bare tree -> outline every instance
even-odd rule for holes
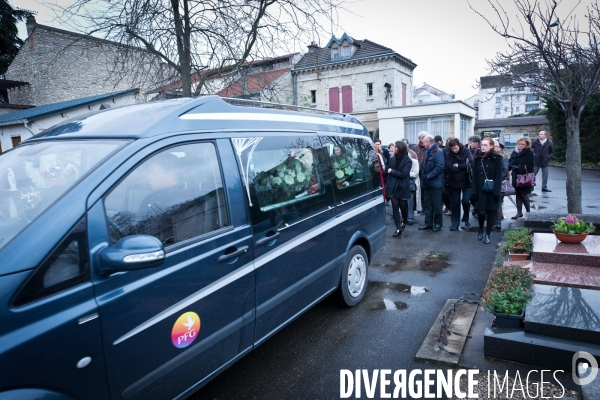
[[[487,61],[492,72],[508,77],[514,82],[532,87],[543,97],[558,104],[566,115],[567,143],[566,159],[567,179],[566,184],[568,213],[581,213],[581,150],[579,125],[581,114],[590,95],[598,90],[600,82],[600,50],[598,43],[600,32],[599,8],[597,2],[588,7],[581,29],[574,12],[579,3],[561,16],[557,11],[562,1],[550,0],[513,0],[517,10],[516,20],[511,20],[500,0],[487,0],[494,11],[494,17],[484,15],[470,4],[471,8],[487,22],[493,31],[507,39],[509,47],[507,51],[498,53],[494,59]]]
[[[115,0],[111,1],[97,0],[74,0],[73,4],[67,7],[53,6],[59,20],[72,29],[128,45],[147,49],[173,68],[181,81],[183,97],[200,93],[206,81],[215,75],[234,71],[243,63],[249,60],[266,57],[298,47],[301,43],[316,39],[324,29],[337,24],[337,13],[344,0]],[[192,82],[192,74],[197,74],[198,82]]]

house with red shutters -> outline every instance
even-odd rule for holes
[[[413,72],[417,65],[414,62],[391,49],[368,40],[356,40],[345,33],[339,38],[333,36],[324,48],[313,43],[308,46],[308,50],[291,70],[295,103],[296,105],[352,114],[362,121],[373,137],[379,126],[377,108],[411,105]]]

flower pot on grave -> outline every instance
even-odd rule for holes
[[[527,253],[511,253],[509,252],[510,259],[513,261],[523,261],[528,260],[529,256],[529,254]]]
[[[496,328],[507,329],[518,329],[522,327],[524,316],[524,310],[522,310],[520,314],[511,314],[497,313],[499,312],[494,313],[495,317],[495,324]]]
[[[577,244],[582,242],[587,237],[588,233],[589,232],[587,232],[580,234],[568,235],[570,234],[554,232],[555,235],[557,239],[563,243],[572,244]]]

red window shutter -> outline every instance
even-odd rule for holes
[[[353,111],[352,106],[352,87],[350,86],[343,86],[342,89],[342,112],[345,113],[350,113]]]
[[[406,104],[406,89],[407,85],[403,83],[402,86],[402,105],[405,106]]]
[[[340,107],[339,106],[339,89],[338,87],[334,87],[329,89],[329,109],[330,111],[339,112]]]

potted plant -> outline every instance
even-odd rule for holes
[[[501,257],[505,257],[508,253],[512,261],[527,260],[532,251],[532,233],[531,229],[524,228],[520,229],[507,230],[504,235],[503,240],[499,245]]]
[[[582,220],[569,214],[566,218],[558,218],[557,220],[551,227],[557,239],[564,243],[573,244],[580,243],[586,238],[588,234],[595,231],[595,226],[591,223],[586,223]]]
[[[533,284],[534,276],[528,269],[517,266],[502,266],[494,269],[490,275],[486,287],[483,292],[482,299],[485,306],[489,311],[495,315],[496,327],[501,328],[519,328],[524,317],[525,306],[532,297],[531,287]]]

